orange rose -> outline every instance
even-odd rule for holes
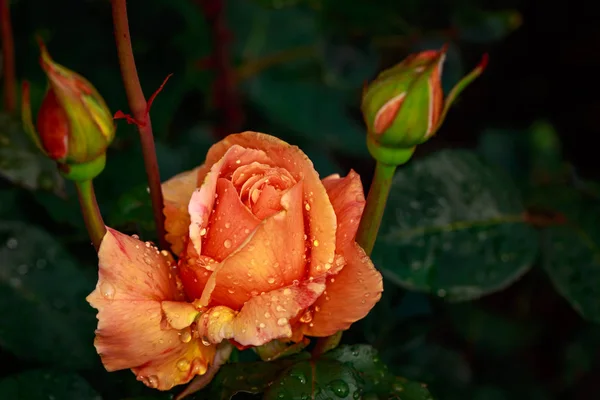
[[[208,153],[205,164],[194,170],[176,176],[163,185],[167,235],[172,251],[180,258],[176,266],[168,253],[109,229],[99,250],[100,268],[98,287],[87,299],[99,310],[96,346],[108,370],[130,368],[149,386],[165,390],[204,373],[214,354],[215,345],[227,339],[239,346],[259,346],[275,339],[303,340],[304,335],[322,337],[349,328],[352,323],[364,317],[379,299],[382,291],[382,279],[369,258],[354,240],[365,202],[360,177],[352,171],[344,178],[336,175],[320,180],[310,160],[299,149],[271,136],[251,131],[230,136],[213,146]]]

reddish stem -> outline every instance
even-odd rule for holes
[[[236,72],[230,61],[230,50],[231,34],[226,25],[225,18],[225,0],[196,0],[201,7],[211,28],[211,34],[213,46],[213,52],[207,64],[216,71],[216,77],[213,86],[213,103],[219,114],[219,120],[214,129],[214,133],[217,138],[223,138],[228,135],[239,131],[243,122],[244,117],[236,86]]]
[[[114,30],[120,67],[129,106],[135,120],[141,122],[137,124],[140,137],[152,204],[155,223],[160,247],[164,249],[169,247],[165,237],[163,206],[163,197],[151,122],[148,110],[148,104],[144,96],[138,76],[131,43],[126,4],[126,0],[111,0]]]
[[[11,114],[16,113],[16,79],[15,66],[14,43],[13,39],[9,5],[9,0],[0,0],[0,17],[2,44],[3,67],[4,83],[4,105],[7,112]]]

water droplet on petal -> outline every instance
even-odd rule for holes
[[[307,310],[300,318],[300,322],[304,323],[308,323],[312,321],[313,317],[313,314],[311,310]]]
[[[318,240],[314,240],[313,242],[313,246],[316,247],[320,246],[319,245],[319,241]]]
[[[231,227],[231,224],[228,222],[225,223],[225,228],[227,228],[227,229]]]
[[[205,346],[210,346],[211,344],[207,337],[204,337],[204,335],[201,339],[202,344]]]
[[[287,288],[285,288],[283,292],[283,294],[287,296],[291,295],[292,292],[291,289]]]
[[[310,204],[307,202],[305,205],[305,209],[308,211],[311,209]]]
[[[229,294],[234,294],[235,292],[235,290],[231,288],[229,288],[228,291]]]
[[[111,300],[114,298],[115,294],[115,288],[111,283],[107,282],[102,282],[100,285],[100,290],[104,298]]]
[[[275,278],[271,277],[269,278],[267,279],[269,280],[267,280],[269,284],[273,284],[275,282]]]
[[[202,228],[200,232],[200,236],[202,236],[206,235],[207,231],[206,228]]]
[[[298,281],[300,280],[293,280],[293,282],[292,282],[294,286],[298,286],[300,282]]]
[[[260,323],[259,326],[259,328],[263,329],[267,326],[263,323]]]
[[[177,363],[176,365],[177,369],[181,371],[181,372],[185,372],[189,370],[191,365],[191,363],[186,359],[180,359]]]
[[[157,388],[159,384],[159,381],[157,376],[155,375],[151,375],[146,378],[146,383],[148,387],[153,388]]]
[[[284,326],[288,323],[288,319],[286,318],[279,318],[277,322],[278,325],[280,326]]]
[[[192,337],[191,329],[189,327],[184,329],[179,332],[179,338],[182,343],[188,343],[191,341]]]
[[[225,248],[229,249],[232,245],[232,244],[231,240],[227,239],[226,239],[223,244]]]
[[[264,318],[270,318],[271,316],[272,315],[268,312],[265,312],[264,316],[266,317]]]

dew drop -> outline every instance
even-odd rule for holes
[[[271,277],[269,278],[267,279],[269,280],[267,280],[269,284],[273,284],[275,282],[275,278]]]
[[[291,289],[287,288],[285,288],[283,292],[283,294],[287,296],[291,295],[292,292]]]
[[[300,318],[300,322],[304,323],[308,323],[312,321],[313,317],[313,314],[311,310],[307,310]]]
[[[280,305],[277,305],[276,308],[277,311],[280,312],[285,312],[286,310],[285,308]]]
[[[225,248],[229,249],[232,245],[231,240],[227,239],[226,239],[223,244]]]
[[[319,241],[318,240],[314,240],[313,242],[313,246],[316,247],[320,246],[319,245]]]
[[[235,290],[231,288],[229,288],[228,291],[229,294],[234,294],[235,292]]]
[[[113,285],[111,283],[107,282],[102,282],[100,285],[100,290],[103,296],[104,297],[109,300],[113,299],[115,295],[115,289]]]
[[[206,228],[202,228],[200,232],[200,236],[202,236],[206,235],[207,231]]]
[[[328,386],[329,388],[337,397],[342,398],[346,397],[349,393],[349,387],[347,383],[342,380],[337,380],[331,381]]]
[[[189,327],[185,329],[184,329],[179,332],[179,338],[182,343],[188,343],[191,341],[192,337],[191,329]]]
[[[184,372],[189,371],[191,363],[186,359],[181,359],[177,362],[176,366],[179,371]]]
[[[134,234],[130,236],[133,237],[131,238],[138,240],[140,239],[139,235],[135,234]]]
[[[272,315],[268,312],[265,312],[264,316],[266,317],[264,318],[270,318],[271,316]]]
[[[7,242],[6,243],[7,248],[13,250],[17,248],[18,246],[18,240],[15,238],[9,238]]]
[[[279,318],[277,322],[278,325],[280,326],[284,326],[288,323],[288,319],[286,318]]]
[[[155,375],[151,375],[146,378],[146,384],[151,388],[157,388],[159,384],[159,381],[157,376]]]
[[[325,270],[330,270],[332,267],[333,266],[329,263],[326,263],[325,266]]]
[[[263,323],[260,323],[259,326],[259,328],[263,329],[267,326]]]
[[[308,203],[305,204],[305,208],[308,212],[311,208],[309,203]]]
[[[293,282],[292,282],[294,286],[298,286],[300,282],[298,281],[300,280],[293,280]]]
[[[231,224],[228,222],[225,223],[225,228],[227,228],[227,229],[231,227]]]
[[[204,337],[204,335],[201,339],[202,344],[205,346],[210,346],[211,344],[207,337]]]

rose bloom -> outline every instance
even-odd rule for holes
[[[364,317],[381,297],[382,279],[369,258],[354,240],[365,203],[360,177],[353,171],[343,178],[336,174],[321,180],[307,156],[299,149],[271,136],[252,131],[228,136],[210,148],[204,165],[174,177],[163,184],[167,238],[178,262],[166,251],[109,228],[99,250],[99,279],[96,288],[88,297],[89,303],[99,311],[95,345],[107,370],[111,371],[130,368],[149,387],[167,390],[206,372],[214,357],[217,344],[227,339],[238,347],[259,346],[276,339],[298,343],[306,336],[324,337],[349,328],[352,323]]]

